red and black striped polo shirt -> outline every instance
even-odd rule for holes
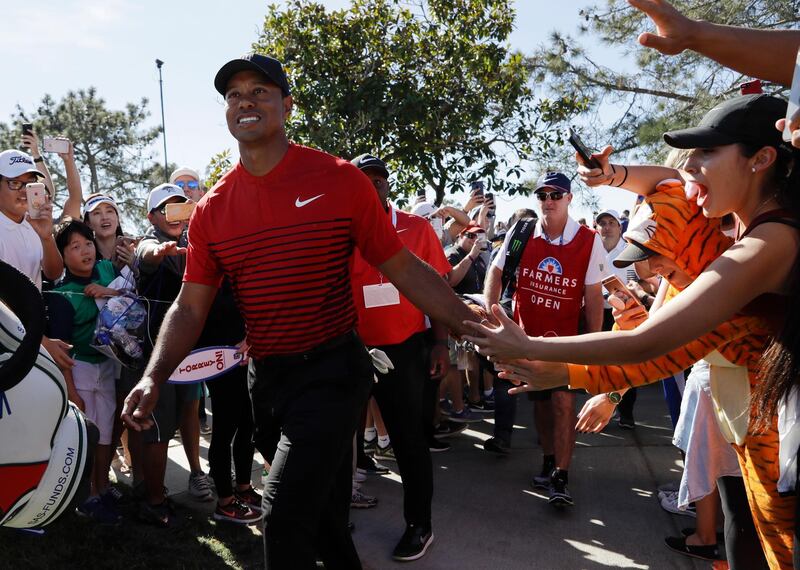
[[[355,246],[372,265],[380,265],[401,250],[403,246],[380,204],[374,188],[366,176],[348,162],[316,150],[292,144],[281,162],[265,176],[253,176],[239,163],[197,205],[189,224],[189,243],[184,281],[218,287],[223,274],[230,279],[238,306],[246,323],[250,354],[255,357],[304,352],[355,327],[357,319],[352,297],[348,265]]]

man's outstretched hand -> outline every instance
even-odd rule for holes
[[[628,0],[630,5],[646,14],[656,26],[656,34],[647,32],[640,34],[638,38],[639,43],[645,47],[652,48],[666,55],[676,55],[689,48],[696,21],[686,17],[665,0]]]
[[[152,416],[152,412],[155,407],[159,397],[159,387],[152,379],[145,377],[140,380],[125,399],[123,411],[121,417],[127,427],[136,431],[143,431],[149,429],[154,423]]]

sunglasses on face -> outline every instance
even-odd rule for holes
[[[173,184],[185,190],[187,188],[195,190],[199,188],[199,182],[194,180],[190,181],[177,181]]]
[[[559,201],[565,196],[566,192],[555,191],[550,192],[536,192],[535,194],[537,199],[542,202],[545,202],[548,198],[553,201]]]
[[[467,239],[476,239],[480,237],[480,234],[471,232],[465,232],[464,235]]]

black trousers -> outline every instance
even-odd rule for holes
[[[429,380],[424,333],[418,333],[400,344],[374,347],[385,352],[395,366],[387,375],[377,373],[378,382],[373,386],[373,392],[391,440],[403,484],[404,496],[404,516],[407,524],[429,527],[431,523],[431,506],[433,491],[432,463],[424,426],[427,419],[423,414],[426,384]]]
[[[728,476],[717,479],[717,484],[720,494],[722,508],[724,516],[724,531],[726,555],[731,570],[765,570],[769,568],[754,524],[742,477]]]
[[[214,420],[212,427],[212,436],[208,454],[211,476],[214,480],[218,495],[223,498],[233,495],[230,467],[232,455],[236,477],[236,482],[240,484],[250,484],[254,452],[253,437],[253,419],[248,390],[247,367],[238,367],[223,375],[207,383],[213,407]]]
[[[304,355],[265,358],[251,362],[249,381],[255,423],[254,440],[256,447],[272,465],[264,491],[264,540],[266,567],[272,570],[315,569],[318,556],[328,570],[360,569],[361,565],[348,527],[352,472],[352,439],[373,380],[371,359],[357,336],[351,333],[322,349],[318,349]]]

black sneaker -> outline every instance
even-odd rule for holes
[[[719,559],[719,553],[717,545],[690,545],[686,544],[686,536],[678,537],[666,537],[665,544],[669,549],[687,556],[708,561],[713,561]]]
[[[494,401],[490,400],[483,399],[476,403],[475,402],[467,401],[467,407],[472,411],[478,413],[493,413],[495,409]]]
[[[550,488],[551,475],[555,467],[555,461],[554,456],[549,456],[544,458],[542,468],[540,474],[533,477],[530,485],[535,489],[546,490]],[[553,458],[551,460],[547,457]]]
[[[447,451],[451,449],[451,445],[449,443],[435,439],[436,438],[431,438],[428,444],[430,452],[434,453],[435,452],[440,452]]]
[[[389,473],[390,470],[386,467],[375,461],[372,458],[365,456],[357,458],[357,472],[369,475],[380,475]]]
[[[447,420],[444,420],[435,428],[434,437],[438,439],[454,436],[462,432],[467,429],[467,425],[464,423],[458,423]]]
[[[618,422],[619,427],[623,429],[630,430],[635,429],[636,425],[634,420],[632,416],[620,416]]]
[[[507,443],[501,439],[496,437],[493,437],[488,439],[483,442],[483,446],[484,450],[495,453],[501,455],[508,455],[509,451],[509,447]]]
[[[215,510],[212,515],[213,520],[223,521],[240,524],[252,524],[258,522],[263,518],[263,514],[260,510],[256,510],[249,505],[235,498],[227,505],[223,506],[218,503]]]
[[[567,487],[567,477],[565,472],[557,468],[554,469],[550,479],[550,494],[548,502],[553,505],[558,506],[572,506],[574,503]]]
[[[408,525],[401,539],[393,551],[392,558],[399,561],[411,561],[416,560],[424,556],[427,550],[432,543],[434,536],[431,529],[413,525]]]

